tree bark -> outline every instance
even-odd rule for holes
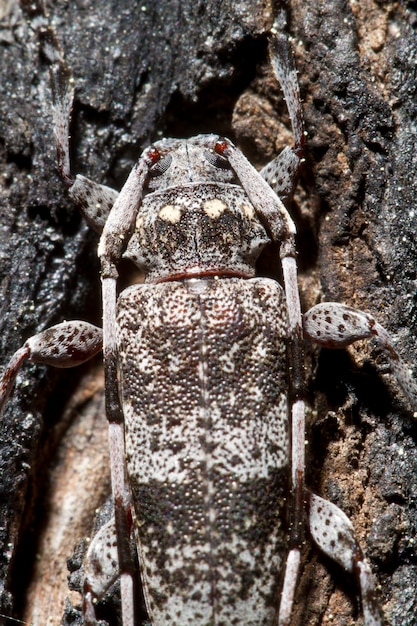
[[[369,311],[397,337],[398,351],[413,365],[416,346],[416,255],[413,194],[416,188],[416,16],[410,3],[289,1],[288,23],[303,99],[308,148],[292,212],[299,228],[300,285],[305,310],[321,299],[339,301]],[[59,0],[47,7],[74,76],[76,95],[72,127],[73,171],[120,189],[140,151],[155,138],[213,132],[233,138],[257,166],[263,165],[292,140],[287,114],[266,56],[266,36],[278,7],[265,0],[219,1],[94,2]],[[0,424],[0,612],[41,625],[60,623],[68,590],[65,567],[74,545],[91,533],[94,513],[109,494],[106,430],[98,365],[62,372],[26,365]],[[0,216],[2,364],[30,335],[63,319],[78,318],[101,323],[96,236],[90,232],[65,194],[56,171],[48,73],[34,34],[14,1],[4,5],[0,23],[0,88],[3,114],[0,119],[2,174]],[[385,370],[377,349],[363,344],[345,351],[308,351],[312,410],[309,414],[307,483],[314,491],[336,503],[348,514],[372,563],[387,624],[414,626],[417,621],[417,569],[414,542],[416,531],[416,428],[410,408]],[[297,597],[293,625],[362,624],[355,583],[308,544]],[[71,593],[72,604],[80,603],[79,594]]]

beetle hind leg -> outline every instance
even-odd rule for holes
[[[347,571],[353,574],[357,580],[359,585],[365,626],[382,626],[383,622],[378,604],[376,600],[375,587],[372,573],[368,562],[365,558],[356,538],[352,524],[347,516],[334,504],[310,492],[307,496],[308,524],[312,538],[324,554],[340,565]]]

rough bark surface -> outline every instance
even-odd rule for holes
[[[308,138],[308,151],[293,209],[298,226],[303,303],[306,309],[320,299],[337,300],[369,311],[398,338],[398,350],[413,365],[416,346],[416,255],[415,228],[417,93],[417,15],[413,2],[291,0],[288,4],[288,25],[299,73]],[[72,129],[73,170],[119,189],[143,146],[162,135],[185,136],[214,131],[235,139],[256,165],[263,165],[291,140],[285,109],[266,57],[266,35],[277,9],[266,0],[190,2],[182,1],[127,2],[64,0],[47,4],[75,79],[76,95]],[[68,590],[65,568],[75,544],[90,534],[94,512],[109,495],[105,422],[96,365],[63,373],[26,365],[0,425],[0,611],[40,626],[60,624]],[[0,152],[1,358],[3,364],[28,336],[67,317],[100,322],[98,267],[95,256],[97,242],[66,197],[55,168],[47,68],[39,54],[36,37],[24,19],[17,3],[11,0],[0,5]],[[315,491],[336,503],[349,515],[373,565],[386,622],[390,625],[414,626],[417,622],[417,561],[415,552],[417,483],[416,427],[411,410],[387,373],[376,349],[364,344],[344,352],[314,351],[309,355],[312,410],[309,418],[308,483]],[[354,582],[307,545],[293,625],[341,625],[362,624]]]

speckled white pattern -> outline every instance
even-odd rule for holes
[[[127,466],[133,494],[141,556],[151,615],[155,626],[198,626],[219,625],[272,626],[279,603],[279,581],[286,536],[284,502],[288,469],[288,425],[285,371],[286,318],[282,291],[278,284],[268,279],[210,279],[167,284],[134,286],[120,296],[118,319],[123,398],[126,427]]]

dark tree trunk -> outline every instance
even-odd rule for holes
[[[293,207],[298,226],[303,307],[307,308],[320,299],[340,301],[369,311],[398,338],[398,350],[413,365],[416,346],[415,194],[417,17],[412,3],[289,1],[288,26],[299,72],[309,149]],[[262,165],[292,140],[285,110],[267,61],[266,36],[278,7],[265,0],[230,1],[76,2],[55,1],[48,9],[75,78],[76,94],[72,128],[73,170],[120,189],[139,152],[154,138],[211,132],[232,137],[256,165]],[[97,364],[64,373],[26,365],[0,424],[0,613],[26,619],[37,626],[60,623],[67,594],[66,562],[75,544],[90,533],[95,511],[109,494],[106,430]],[[2,364],[33,333],[64,319],[79,318],[100,323],[99,273],[95,254],[97,242],[68,199],[56,172],[47,66],[40,57],[35,34],[26,23],[16,2],[2,6],[0,29],[2,199],[0,209]],[[416,502],[417,492],[416,428],[411,411],[374,348],[362,344],[345,352],[314,351],[309,355],[311,399],[318,415],[309,414],[307,478],[311,489],[337,503],[349,516],[372,563],[387,624],[417,624]],[[308,546],[299,589],[293,626],[361,623],[356,587],[349,577]]]

